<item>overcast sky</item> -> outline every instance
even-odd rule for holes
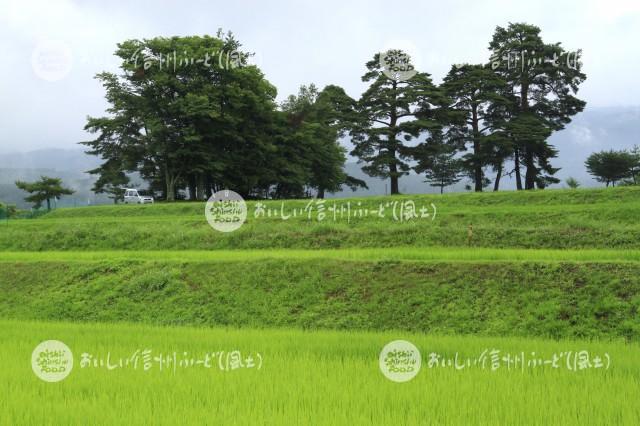
[[[390,47],[399,47],[410,52],[419,69],[430,73],[435,82],[440,82],[453,63],[486,61],[489,56],[487,47],[496,25],[505,26],[510,22],[525,22],[540,26],[545,42],[561,42],[567,50],[583,49],[584,70],[588,77],[578,95],[588,103],[588,108],[637,105],[640,92],[636,79],[640,71],[640,0],[526,1],[324,1],[183,1],[179,2],[133,1],[0,0],[0,49],[2,68],[0,83],[0,152],[29,150],[50,147],[69,147],[90,137],[82,130],[88,115],[102,116],[106,107],[103,88],[92,76],[103,70],[116,71],[117,65],[112,55],[117,43],[127,39],[159,36],[215,34],[218,28],[233,31],[247,50],[256,53],[255,61],[278,90],[278,100],[296,91],[299,85],[312,82],[321,87],[328,84],[341,85],[352,97],[358,97],[364,87],[360,80],[366,62],[377,52]],[[42,52],[43,46],[57,46],[69,55],[69,70],[61,80],[47,81],[33,64],[34,52]]]

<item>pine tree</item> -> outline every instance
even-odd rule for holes
[[[490,115],[499,104],[505,104],[508,100],[502,96],[506,83],[501,77],[487,66],[466,64],[461,66],[453,66],[444,80],[442,86],[451,103],[449,108],[455,112],[459,112],[462,118],[461,133],[464,144],[471,143],[472,153],[466,156],[464,164],[469,171],[476,191],[482,191],[485,178],[483,168],[491,162],[489,154],[499,154],[491,151],[490,147],[485,145],[491,143],[488,137],[493,130]]]
[[[45,176],[41,176],[40,180],[32,183],[21,181],[16,181],[15,185],[19,188],[31,194],[23,199],[25,199],[25,201],[34,203],[34,208],[40,208],[45,200],[46,202],[47,210],[51,210],[51,199],[60,197],[63,195],[70,195],[76,192],[63,186],[61,178],[53,178]]]
[[[440,187],[441,195],[446,187],[452,185],[460,181],[463,174],[464,164],[462,160],[456,157],[458,149],[455,143],[445,141],[446,136],[440,131],[434,131],[426,143],[421,144],[413,151],[417,164],[413,169],[419,174],[425,172],[426,181],[435,187]]]
[[[524,189],[533,189],[537,184],[539,188],[559,180],[552,176],[557,170],[550,165],[550,160],[558,152],[546,142],[552,132],[563,129],[571,120],[572,116],[584,109],[585,102],[574,96],[577,92],[580,84],[586,79],[586,75],[581,72],[580,51],[568,52],[558,43],[549,44],[542,41],[539,27],[522,23],[510,23],[507,28],[497,27],[490,45],[492,53],[491,66],[507,83],[513,101],[512,106],[504,118],[504,130],[514,140],[514,157],[517,189],[522,189],[521,164],[526,168]]]
[[[357,121],[351,130],[352,141],[355,147],[352,152],[364,164],[363,171],[369,175],[390,179],[390,194],[399,194],[399,178],[407,174],[410,169],[411,147],[405,143],[418,137],[422,132],[432,130],[439,127],[437,112],[444,102],[442,94],[433,84],[429,74],[415,71],[408,55],[398,49],[376,54],[366,65],[368,72],[362,77],[363,81],[370,84],[359,100]],[[408,76],[395,72],[385,65],[385,57],[401,58],[404,62],[404,70],[412,71]]]

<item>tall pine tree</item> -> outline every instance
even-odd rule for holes
[[[522,23],[510,23],[507,28],[497,27],[489,46],[492,53],[491,67],[506,80],[513,103],[510,109],[504,118],[504,131],[509,134],[514,142],[514,157],[517,189],[522,189],[521,164],[526,168],[524,183],[524,189],[542,188],[548,184],[559,181],[552,175],[558,170],[551,166],[550,159],[556,156],[558,152],[546,142],[552,132],[563,129],[575,114],[583,110],[585,102],[575,97],[579,86],[586,78],[579,61],[579,51],[569,53],[558,43],[545,43],[540,36],[540,28]]]
[[[361,79],[370,84],[358,102],[358,119],[356,124],[351,130],[352,141],[355,147],[351,153],[365,163],[363,170],[371,176],[386,178],[390,179],[390,194],[399,194],[399,178],[410,171],[411,147],[408,142],[418,137],[423,132],[440,127],[435,114],[443,102],[441,92],[433,85],[429,73],[417,72],[408,78],[390,73],[380,55],[404,58],[411,69],[410,56],[399,50],[394,50],[377,54],[366,65],[368,71]]]
[[[466,156],[464,164],[473,180],[475,187],[475,191],[482,191],[485,177],[483,168],[490,164],[490,159],[487,155],[491,150],[484,145],[489,143],[488,137],[492,131],[492,122],[488,116],[497,104],[504,104],[508,101],[501,94],[504,90],[506,83],[501,77],[487,66],[466,64],[461,66],[453,66],[444,80],[442,86],[451,103],[449,108],[461,114],[462,118],[461,133],[464,144],[471,142],[472,152]]]

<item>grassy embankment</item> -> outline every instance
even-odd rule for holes
[[[229,235],[213,231],[203,218],[203,203],[189,203],[61,209],[39,219],[14,221],[1,225],[0,280],[4,296],[0,301],[0,317],[16,319],[91,321],[138,321],[157,324],[195,324],[264,327],[281,326],[376,330],[401,329],[428,332],[556,337],[623,338],[635,341],[640,335],[640,237],[640,191],[636,188],[621,189],[388,197],[326,201],[326,205],[351,203],[354,209],[376,210],[381,203],[387,206],[387,217],[381,218],[375,215],[334,221],[329,211],[323,222],[305,215],[283,220],[279,217],[254,217],[256,202],[249,203],[249,223]],[[398,223],[390,217],[393,204],[413,199],[417,207],[436,205],[437,217]],[[284,201],[285,212],[306,208],[310,201]],[[473,247],[466,247],[468,223],[474,226]],[[267,209],[281,210],[282,202],[265,202]]]
[[[486,248],[640,249],[640,188],[617,188],[608,190],[546,191],[528,193],[453,194],[443,196],[379,197],[343,200],[325,200],[325,219],[318,222],[315,202],[309,220],[306,213],[284,220],[279,217],[255,217],[256,203],[250,201],[248,221],[240,230],[227,234],[213,232],[204,219],[204,203],[186,203],[137,206],[104,206],[58,210],[39,219],[10,221],[0,224],[0,250],[11,251],[96,250],[197,250],[298,248],[305,249],[328,248],[425,247],[441,246],[456,247],[467,246],[467,226],[473,224],[474,231],[473,246]],[[408,223],[392,220],[393,203],[399,204],[409,199],[414,201],[417,208],[426,206],[432,214],[431,202],[436,206],[436,220],[416,219]],[[382,203],[385,207],[383,219],[374,214],[364,217],[334,219],[328,209],[335,202],[338,207],[351,203],[352,213],[358,209],[376,211]],[[285,214],[291,214],[294,209],[303,210],[310,201],[284,201]],[[264,202],[268,210],[282,210],[282,201]]]

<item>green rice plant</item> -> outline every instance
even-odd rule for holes
[[[640,418],[640,384],[637,361],[640,351],[638,345],[613,342],[503,338],[481,338],[469,336],[437,336],[394,331],[379,333],[276,330],[182,328],[133,325],[47,323],[2,321],[0,361],[3,365],[0,384],[0,419],[3,424],[39,425],[48,424],[145,425],[150,424],[244,424],[385,425],[463,424],[468,425],[499,424],[537,425],[542,424],[587,425],[611,424],[634,425]],[[211,368],[192,366],[160,371],[156,361],[150,369],[82,367],[82,352],[104,360],[109,355],[112,363],[148,348],[154,357],[162,353],[203,359],[206,353],[239,351],[242,355],[262,356],[261,366],[222,370],[214,363]],[[447,359],[478,359],[483,352],[494,350],[504,357],[524,352],[528,358],[552,359],[554,355],[569,351],[587,351],[591,360],[596,356],[609,356],[609,368],[566,369],[566,363],[555,368],[546,366],[507,369],[504,362],[494,371],[490,365],[460,368],[430,366],[431,353]],[[57,383],[46,383],[35,376],[30,363],[32,351],[42,340],[58,339],[69,346],[74,356],[74,365],[69,377]],[[384,345],[395,339],[406,339],[421,351],[422,367],[413,380],[403,383],[390,382],[380,371],[378,356]]]

